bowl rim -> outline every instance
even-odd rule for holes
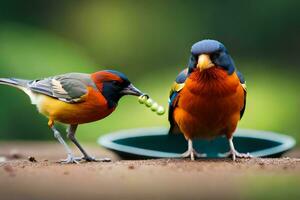
[[[138,156],[150,157],[155,158],[180,158],[182,154],[175,153],[165,152],[154,150],[145,149],[137,147],[130,146],[122,144],[118,144],[114,142],[115,140],[132,138],[139,137],[150,136],[167,135],[168,128],[164,127],[152,127],[150,128],[144,128],[126,129],[112,132],[98,138],[97,143],[102,146],[108,149],[116,151],[130,154]],[[276,142],[281,143],[280,145],[270,148],[251,152],[251,155],[255,157],[264,157],[270,155],[274,155],[283,152],[285,152],[294,147],[296,143],[295,139],[290,136],[277,133],[269,131],[249,129],[237,129],[236,134],[235,132],[234,137],[244,137],[249,138],[270,140]],[[153,132],[150,135],[149,132]]]

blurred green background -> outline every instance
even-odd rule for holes
[[[248,90],[248,99],[246,112],[239,128],[259,129],[277,131],[293,136],[300,140],[300,104],[299,97],[300,81],[299,77],[300,11],[299,13],[300,1],[282,0],[224,1],[97,1],[35,1],[9,0],[0,2],[0,77],[14,77],[32,79],[70,72],[85,72],[90,73],[104,69],[114,69],[124,72],[135,85],[154,99],[167,107],[169,88],[177,74],[187,65],[191,45],[195,42],[208,38],[220,40],[225,44],[235,61],[236,65],[243,73],[247,80]],[[37,113],[36,108],[30,104],[28,97],[18,90],[0,85],[0,139],[17,140],[25,139],[30,140],[53,139],[53,135],[47,126],[47,119]],[[99,135],[115,130],[149,126],[168,126],[167,115],[159,117],[138,103],[135,97],[125,97],[120,101],[118,109],[110,116],[101,121],[80,126],[77,136],[82,140],[94,142]]]

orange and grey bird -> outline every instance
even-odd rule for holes
[[[245,81],[241,73],[236,70],[233,60],[223,44],[215,40],[203,40],[194,44],[191,49],[191,56],[189,62],[188,67],[178,75],[172,87],[169,102],[169,110],[170,134],[178,132],[183,133],[188,143],[188,150],[183,155],[183,157],[191,157],[192,161],[196,157],[201,157],[206,156],[195,151],[193,147],[193,139],[197,138],[212,139],[218,136],[225,135],[229,142],[230,151],[223,156],[232,156],[234,161],[237,157],[247,158],[252,156],[250,155],[237,152],[233,143],[233,135],[236,129],[238,123],[244,114],[246,102],[246,88]]]
[[[78,125],[95,121],[100,120],[111,114],[117,106],[119,99],[125,95],[132,95],[139,96],[144,94],[132,84],[124,74],[113,70],[104,70],[92,74],[76,73],[71,73],[60,75],[38,80],[27,80],[12,78],[0,78],[0,84],[9,85],[20,89],[23,91],[30,97],[32,104],[36,105],[39,112],[44,115],[49,119],[48,123],[49,127],[53,130],[55,138],[65,147],[68,157],[61,162],[65,163],[77,163],[81,160],[92,161],[109,161],[109,159],[96,159],[88,155],[87,153],[78,142],[75,136],[75,133]],[[60,122],[69,125],[67,132],[67,136],[79,149],[83,153],[83,158],[75,158],[71,150],[61,136],[61,135],[54,125],[55,122]]]

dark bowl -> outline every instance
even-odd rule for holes
[[[139,159],[162,158],[179,158],[183,152],[187,151],[187,142],[182,134],[172,135],[167,134],[168,129],[164,128],[144,128],[140,129],[124,130],[108,134],[99,138],[98,143],[106,148],[115,152],[123,159]],[[281,155],[294,147],[296,142],[292,137],[272,132],[256,130],[250,130],[238,129],[234,135],[234,143],[237,150],[242,153],[249,153],[255,157],[280,157]],[[199,139],[192,140],[194,141],[194,148],[201,153],[206,153],[208,158],[216,158],[220,157],[220,153],[224,153],[228,151],[229,147],[227,139],[224,137],[218,137],[210,141]]]

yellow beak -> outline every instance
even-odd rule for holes
[[[205,54],[201,54],[198,59],[198,62],[197,67],[201,70],[199,71],[203,71],[204,70],[212,67],[215,66],[211,60],[209,55]]]

